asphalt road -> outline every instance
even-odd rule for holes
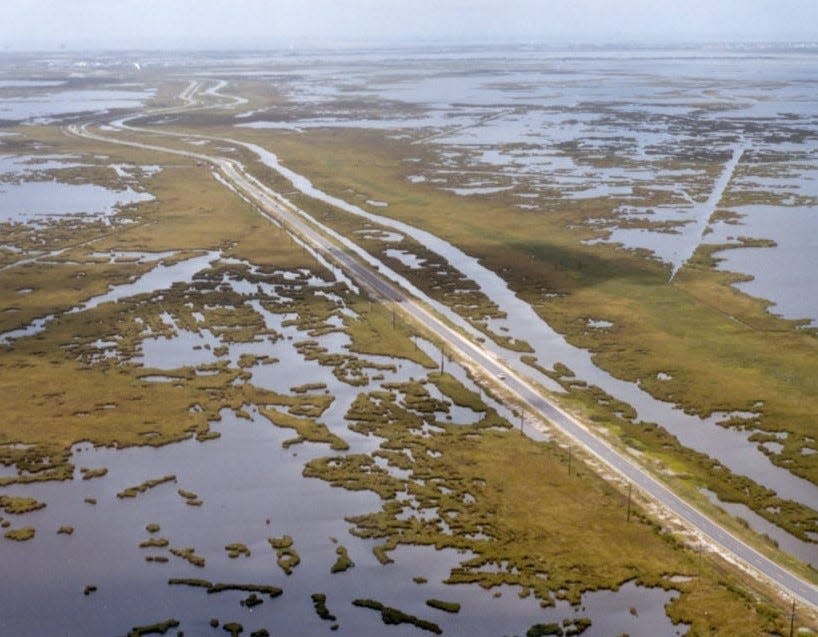
[[[88,132],[85,127],[69,126],[69,132],[92,139],[182,155],[206,162],[216,167],[229,182],[258,205],[263,214],[278,221],[343,270],[357,283],[370,292],[396,304],[401,311],[440,337],[457,356],[468,360],[505,385],[531,412],[549,421],[636,487],[693,527],[704,536],[740,561],[752,567],[780,588],[782,592],[805,604],[818,608],[818,588],[783,568],[751,547],[677,496],[643,469],[589,430],[573,417],[548,400],[535,388],[489,353],[453,329],[408,296],[392,282],[331,242],[325,234],[298,214],[281,205],[272,191],[244,172],[241,164],[233,159],[209,156],[205,154],[130,141],[119,140]]]

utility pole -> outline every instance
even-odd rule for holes
[[[796,605],[796,601],[793,597],[792,604],[791,619],[790,626],[789,637],[793,637],[794,631],[794,624]]]
[[[631,498],[632,486],[630,482],[628,485],[628,490],[627,511],[627,516],[626,520],[629,521],[631,513]]]

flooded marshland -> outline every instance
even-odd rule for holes
[[[411,138],[423,160],[412,179],[469,197],[506,191],[519,208],[545,213],[564,201],[606,202],[606,215],[583,220],[599,239],[649,251],[676,272],[692,254],[698,244],[728,242],[701,236],[717,207],[729,209],[750,191],[780,206],[781,216],[793,207],[803,212],[797,222],[788,221],[789,233],[811,234],[816,201],[812,166],[818,113],[812,94],[815,59],[810,53],[721,51],[710,54],[694,50],[633,50],[613,55],[547,50],[519,50],[501,57],[489,51],[472,56],[451,52],[388,58],[388,72],[369,55],[326,57],[306,63],[277,64],[275,70],[226,70],[221,76],[273,83],[291,98],[291,104],[237,114],[237,127],[306,129],[327,127],[388,129],[390,136]],[[740,209],[735,234],[763,239],[769,230]],[[766,286],[762,298],[774,301],[800,282],[784,286]],[[755,254],[756,271],[732,270],[756,276],[778,250]],[[783,312],[790,318],[818,319],[815,308]],[[787,255],[806,254],[792,245]],[[715,167],[701,160],[716,157]],[[337,68],[348,69],[341,81]]]
[[[0,582],[1,627],[16,634],[113,635],[173,618],[166,628],[192,635],[231,632],[260,635],[337,630],[339,634],[674,635],[729,617],[743,625],[775,630],[784,617],[760,597],[748,603],[740,580],[719,561],[696,554],[696,540],[655,521],[592,471],[544,431],[527,440],[515,430],[521,414],[476,382],[473,375],[379,300],[370,299],[312,250],[267,220],[199,160],[65,136],[58,127],[89,116],[109,136],[122,132],[108,121],[175,96],[218,120],[210,131],[181,112],[164,112],[155,120],[177,136],[167,144],[243,158],[297,206],[318,202],[332,212],[315,217],[391,278],[403,284],[521,373],[569,399],[589,385],[626,426],[656,421],[688,448],[714,457],[728,470],[770,490],[762,516],[709,490],[704,496],[767,533],[807,563],[817,535],[797,506],[818,508],[815,484],[775,460],[798,441],[764,429],[759,401],[697,412],[599,363],[596,349],[553,326],[516,280],[454,235],[405,212],[405,192],[340,188],[297,157],[298,139],[335,130],[364,129],[400,144],[398,184],[462,203],[498,201],[502,212],[548,216],[561,206],[592,206],[570,226],[581,249],[637,251],[675,286],[702,242],[714,241],[726,256],[809,244],[770,236],[777,246],[734,249],[741,223],[765,231],[752,206],[812,205],[804,192],[761,204],[747,158],[778,143],[746,123],[725,126],[716,111],[762,114],[744,86],[719,88],[738,65],[732,55],[707,81],[695,76],[668,87],[667,74],[689,64],[669,55],[611,58],[526,50],[351,55],[283,59],[265,56],[170,62],[159,79],[131,72],[84,88],[57,78],[0,80],[0,101],[17,122],[0,140],[0,203],[2,304],[0,318],[0,387],[11,417],[0,433],[0,559],[11,575]],[[620,328],[619,318],[597,311],[582,315],[582,331],[601,339]],[[693,121],[709,121],[712,155],[700,158]],[[683,374],[667,359],[652,373],[656,382],[674,384]],[[555,303],[569,294],[545,284],[543,298]],[[793,235],[804,236],[803,217],[793,216]],[[272,106],[259,96],[272,88],[280,99]],[[746,271],[728,256],[717,267]],[[815,439],[802,435],[799,449],[813,449]],[[778,298],[780,312],[800,312]],[[775,527],[777,510],[790,517]]]
[[[47,503],[23,517],[37,532],[27,543],[2,542],[3,562],[16,576],[3,582],[3,603],[23,611],[5,617],[3,626],[19,634],[114,634],[149,618],[173,617],[194,634],[208,630],[211,620],[240,623],[249,630],[318,630],[329,622],[314,613],[311,595],[324,595],[339,634],[377,633],[381,616],[353,605],[354,600],[376,596],[380,603],[423,618],[442,631],[480,634],[521,633],[538,622],[572,626],[592,622],[587,634],[606,634],[610,630],[649,635],[662,625],[669,636],[679,630],[665,615],[664,608],[679,592],[626,584],[617,592],[588,592],[572,604],[562,598],[546,608],[522,586],[504,584],[488,591],[475,584],[446,585],[452,573],[480,553],[465,549],[405,545],[390,551],[387,565],[377,559],[374,540],[352,534],[351,519],[380,509],[377,493],[334,489],[328,482],[309,478],[305,467],[324,461],[331,449],[342,450],[346,458],[374,457],[372,469],[408,491],[396,500],[407,521],[417,516],[453,535],[454,518],[421,505],[410,493],[414,474],[381,449],[383,438],[348,427],[353,404],[369,391],[384,397],[405,392],[406,415],[419,421],[416,436],[433,438],[449,426],[474,428],[493,412],[497,429],[509,426],[500,414],[509,411],[476,386],[460,366],[449,362],[449,378],[474,392],[469,406],[446,395],[453,391],[430,374],[431,358],[441,355],[429,341],[410,344],[416,360],[380,355],[345,355],[354,345],[342,326],[360,316],[346,302],[346,287],[314,275],[311,270],[265,270],[215,251],[163,266],[175,253],[94,251],[88,257],[151,267],[143,276],[86,301],[53,320],[125,303],[136,314],[137,334],[100,338],[74,349],[87,364],[130,368],[150,396],[150,384],[167,384],[181,388],[186,381],[242,371],[230,384],[251,387],[256,397],[219,410],[206,435],[163,447],[100,448],[83,441],[72,446],[67,461],[73,469],[68,482],[25,482],[37,472],[18,467],[21,483],[8,486],[14,498]],[[240,591],[210,595],[198,584],[203,580],[284,589],[281,599],[252,599]],[[275,538],[292,537],[294,564],[286,569],[270,545]],[[294,300],[313,295],[324,313],[308,318]],[[428,607],[427,600],[442,599],[463,609],[456,616]],[[352,568],[332,574],[340,547],[352,561]],[[224,321],[249,320],[252,331],[237,335]],[[48,611],[26,612],[44,596],[49,597]],[[475,547],[488,543],[493,536],[480,533],[470,540]],[[228,319],[242,305],[254,316]],[[264,402],[270,401],[290,407],[281,413]],[[42,580],[41,564],[50,564],[48,582]],[[241,546],[246,555],[230,555],[229,546]],[[116,402],[101,405],[116,416]],[[415,634],[415,629],[401,628],[395,634]],[[16,523],[18,516],[7,514],[3,520]],[[188,411],[206,411],[197,402]],[[39,326],[46,336],[52,325]]]
[[[430,188],[502,207],[533,230],[541,218],[544,243],[553,223],[572,234],[575,244],[613,248],[658,263],[668,286],[683,285],[704,254],[713,255],[715,269],[731,273],[731,285],[769,305],[769,311],[806,327],[816,324],[814,248],[816,205],[813,164],[818,112],[812,94],[816,58],[810,51],[777,49],[760,53],[730,48],[714,52],[658,50],[619,51],[615,54],[529,49],[472,55],[451,51],[375,59],[371,54],[345,54],[279,64],[273,70],[224,68],[218,77],[273,86],[290,101],[270,107],[235,114],[235,130],[277,131],[276,138],[297,146],[299,136],[328,141],[333,129],[372,131],[401,149],[405,180],[428,194]],[[792,416],[770,416],[766,399],[732,401],[728,398],[674,401],[685,388],[672,359],[652,358],[650,373],[605,367],[594,353],[616,346],[606,336],[621,333],[620,320],[577,334],[572,326],[567,342],[548,320],[548,310],[563,298],[562,286],[534,285],[511,279],[468,249],[470,239],[442,216],[413,210],[415,225],[406,224],[400,214],[403,193],[391,201],[384,191],[317,187],[286,160],[254,145],[253,150],[302,193],[415,240],[421,251],[389,246],[375,249],[388,264],[435,300],[436,264],[425,258],[430,249],[479,290],[495,315],[487,313],[477,327],[496,341],[486,345],[518,367],[519,349],[530,348],[541,366],[565,365],[579,378],[633,407],[639,419],[660,424],[686,447],[709,456],[735,472],[815,510],[818,503],[813,457],[814,421],[792,425]],[[450,294],[443,303],[469,319],[473,330],[475,312],[459,309]],[[778,449],[756,444],[772,435],[790,439]],[[600,305],[600,316],[583,316],[590,326],[611,309]],[[740,323],[728,302],[717,309]],[[540,375],[536,380],[554,390],[553,379]],[[572,262],[570,254],[560,259],[561,270]],[[508,335],[513,335],[514,347],[504,347]],[[590,352],[574,345],[585,340]]]
[[[301,476],[304,464],[327,453],[318,444],[283,449],[288,433],[273,427],[253,410],[243,420],[227,412],[214,428],[221,438],[204,443],[192,441],[159,449],[97,450],[82,444],[73,449],[76,466],[108,466],[105,478],[82,482],[78,473],[72,483],[17,489],[16,493],[50,502],[47,508],[27,518],[38,527],[38,537],[23,546],[3,545],[3,564],[18,575],[3,588],[4,604],[23,610],[47,596],[49,609],[4,616],[4,628],[19,634],[115,634],[151,618],[177,617],[187,633],[206,634],[211,617],[240,622],[248,632],[266,628],[274,633],[328,630],[329,625],[314,613],[310,595],[324,593],[340,634],[378,634],[383,628],[379,615],[353,607],[353,600],[366,596],[436,622],[446,634],[520,634],[536,623],[590,618],[598,628],[585,634],[607,635],[611,630],[635,635],[676,634],[662,608],[675,594],[628,585],[616,593],[587,593],[577,607],[563,601],[545,610],[535,598],[519,599],[519,587],[507,586],[488,592],[475,585],[445,586],[451,570],[470,555],[461,551],[406,546],[393,552],[394,563],[382,566],[372,553],[373,541],[351,537],[345,517],[378,509],[377,495],[339,490]],[[203,589],[169,588],[168,578],[205,578],[209,580],[274,585],[284,589],[284,594],[250,610],[239,605],[248,595],[237,591],[208,596]],[[192,546],[207,562],[201,569],[172,556],[169,563],[145,562],[146,557],[170,555],[162,548],[139,548],[150,538],[168,539],[171,546]],[[289,577],[279,568],[266,538],[291,535],[301,561]],[[176,480],[130,500],[117,499],[116,490],[171,471]],[[344,546],[355,565],[346,572],[330,574],[338,546]],[[424,601],[436,598],[462,605],[460,613],[452,615],[428,608]],[[230,560],[223,547],[232,542],[243,542],[252,554]],[[191,508],[177,494],[178,487],[195,491],[205,503]],[[49,579],[45,584],[36,564],[49,563]],[[406,626],[389,634],[423,634]],[[64,524],[75,529],[70,536],[55,533]],[[87,584],[99,589],[87,598],[81,593]],[[153,536],[144,529],[150,523],[161,527]],[[85,502],[89,496],[98,502],[93,507]]]

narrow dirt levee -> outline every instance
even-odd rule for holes
[[[703,204],[695,204],[698,209],[695,219],[695,232],[691,233],[691,240],[685,242],[679,252],[678,258],[674,264],[668,283],[672,282],[675,276],[693,255],[701,243],[711,218],[722,198],[744,153],[748,147],[747,143],[743,141],[733,147],[731,159],[726,163],[723,172],[716,181],[708,199]]]

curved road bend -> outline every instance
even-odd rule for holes
[[[509,369],[493,356],[443,322],[397,288],[395,284],[335,245],[319,230],[306,222],[299,214],[284,207],[271,190],[244,172],[242,165],[236,160],[189,151],[111,138],[87,131],[85,126],[70,125],[67,130],[72,134],[101,141],[190,157],[214,165],[226,179],[258,205],[262,214],[283,224],[342,269],[357,283],[389,301],[399,302],[403,312],[443,339],[454,352],[495,378],[505,376],[504,384],[532,412],[549,421],[619,474],[737,559],[752,567],[785,593],[807,605],[818,608],[818,588],[785,569],[748,545],[682,499],[636,464],[585,427],[575,418],[547,399],[513,370]]]

